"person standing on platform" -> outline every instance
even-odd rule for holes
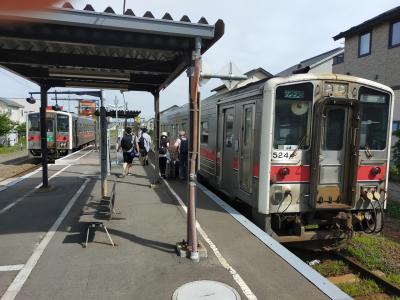
[[[128,175],[132,175],[132,162],[135,156],[135,153],[139,153],[139,149],[136,136],[132,133],[132,129],[130,127],[126,127],[124,135],[121,140],[119,145],[118,146],[117,150],[118,152],[121,148],[123,152],[123,172],[122,176]]]
[[[159,165],[160,173],[163,178],[166,178],[166,171],[168,156],[169,155],[168,151],[169,145],[169,141],[168,136],[166,132],[162,132],[161,135],[159,149]]]
[[[141,130],[141,134],[138,140],[138,144],[140,153],[140,157],[142,162],[142,165],[148,165],[148,152],[150,151],[151,147],[151,138],[149,134],[147,132],[147,128],[145,127],[144,126]]]
[[[188,139],[187,139],[185,131],[181,131],[179,135],[179,138],[175,141],[175,145],[174,145],[177,149],[178,153],[179,165],[179,176],[181,180],[185,180],[187,176],[186,173],[187,173],[188,163]]]

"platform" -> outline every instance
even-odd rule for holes
[[[0,193],[0,290],[1,300],[16,299],[170,299],[177,288],[186,283],[198,280],[210,280],[222,282],[236,290],[242,299],[329,299],[326,291],[330,291],[331,299],[350,299],[328,282],[313,283],[240,223],[230,214],[202,191],[198,191],[198,220],[200,225],[199,238],[207,248],[208,257],[198,263],[177,256],[174,244],[186,237],[186,214],[178,199],[185,200],[186,187],[182,182],[174,181],[155,187],[150,187],[153,170],[152,166],[141,166],[135,161],[133,176],[120,177],[122,166],[113,166],[109,179],[116,180],[116,217],[108,223],[108,228],[116,247],[110,246],[106,234],[100,230],[95,233],[86,249],[82,247],[84,239],[84,225],[78,222],[83,207],[88,200],[100,197],[98,154],[89,148],[62,160],[49,167],[51,192],[42,192],[34,188],[40,185],[41,173],[34,173]]]

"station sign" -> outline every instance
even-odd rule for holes
[[[82,116],[91,116],[95,114],[96,108],[96,102],[93,100],[80,100],[79,103],[79,115]]]

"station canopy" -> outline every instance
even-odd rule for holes
[[[0,65],[10,71],[39,84],[44,84],[50,87],[85,87],[126,90],[145,91],[155,93],[165,88],[190,65],[196,37],[201,39],[202,54],[224,35],[224,22],[219,20],[211,26],[203,16],[197,23],[191,22],[187,15],[175,21],[168,12],[161,19],[157,19],[149,11],[139,18],[131,9],[127,9],[123,15],[117,15],[110,6],[103,12],[96,12],[89,3],[83,10],[77,10],[68,2],[60,8],[26,12],[0,12]]]

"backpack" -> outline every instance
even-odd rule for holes
[[[159,154],[163,155],[167,154],[167,147],[168,139],[166,138],[161,138],[159,152]]]
[[[143,135],[142,133],[138,141],[138,145],[140,149],[144,149],[145,147],[145,140],[143,136]]]
[[[131,150],[133,146],[133,139],[132,135],[125,134],[122,139],[121,142],[121,147],[124,152],[127,152]]]
[[[181,139],[180,148],[180,153],[188,153],[188,139]]]

